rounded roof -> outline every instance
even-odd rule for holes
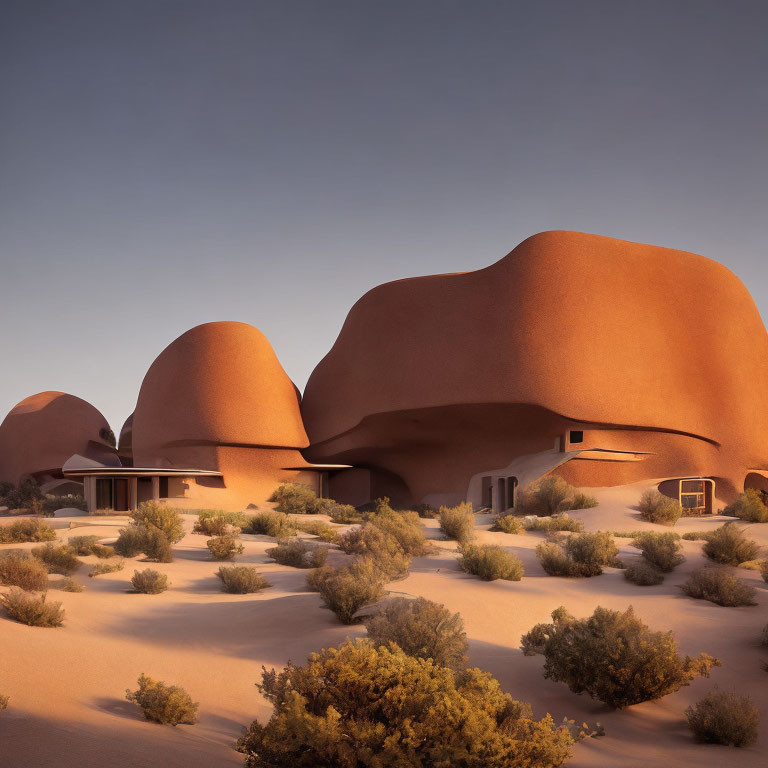
[[[313,371],[305,391],[301,412],[313,445],[355,428],[366,416],[426,407],[471,403],[526,403],[540,406],[578,421],[639,426],[692,433],[719,442],[745,443],[752,454],[760,454],[768,426],[768,335],[752,299],[742,282],[722,264],[691,253],[576,232],[554,231],[531,236],[496,264],[474,272],[407,279],[379,286],[363,296],[352,308],[332,349]]]
[[[170,344],[154,361],[143,380],[132,422],[132,444],[136,462],[155,460],[159,448],[175,444],[255,445],[300,448],[308,444],[300,413],[300,398],[297,390],[283,369],[265,336],[257,329],[245,323],[225,321],[203,324],[188,331]]]
[[[17,484],[24,475],[60,469],[66,460],[73,454],[89,455],[102,451],[109,453],[113,450],[105,444],[100,432],[110,427],[105,418],[94,406],[80,398],[59,391],[46,391],[25,398],[10,411],[0,425],[0,479]]]

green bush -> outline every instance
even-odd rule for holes
[[[352,505],[335,503],[328,508],[327,512],[332,522],[339,524],[354,524],[362,521],[363,517],[361,513]]]
[[[48,571],[44,564],[38,559],[31,557],[28,552],[21,550],[7,550],[0,553],[0,584],[18,587],[26,591],[45,591],[48,587]]]
[[[761,523],[768,522],[768,509],[762,500],[762,496],[758,490],[754,489],[746,489],[733,503],[727,506],[722,510],[722,514],[739,518],[744,521],[752,523]]]
[[[268,556],[280,564],[297,568],[317,568],[325,565],[327,558],[327,548],[298,538],[279,543],[276,547],[265,550]]]
[[[325,605],[336,614],[343,623],[350,624],[355,621],[355,614],[364,606],[379,601],[383,596],[383,576],[369,558],[361,558],[348,566],[341,568],[320,567],[310,574],[307,581],[308,587],[319,592]]]
[[[317,536],[323,541],[330,543],[337,543],[339,539],[339,534],[336,528],[321,520],[292,520],[291,523],[300,531]]]
[[[92,578],[101,575],[122,571],[124,567],[124,562],[121,560],[115,563],[101,563],[93,565],[88,575]]]
[[[330,500],[319,499],[314,491],[308,486],[296,483],[281,483],[268,500],[275,503],[276,510],[285,514],[315,514],[323,512]]]
[[[177,543],[183,538],[185,533],[183,521],[177,510],[155,501],[148,501],[140,503],[137,508],[129,513],[133,526],[146,529],[150,531],[156,530],[162,533],[171,545]]]
[[[247,520],[247,516],[240,512],[210,509],[204,509],[198,511],[198,520],[194,523],[193,532],[210,536],[220,536],[231,531],[232,528],[241,529]]]
[[[599,606],[588,619],[574,619],[563,607],[553,613],[553,624],[538,624],[520,640],[525,654],[543,653],[545,659],[544,677],[557,682],[563,682],[576,694],[584,692],[613,708],[619,709],[646,701],[658,699],[687,685],[698,676],[709,676],[711,667],[721,665],[718,660],[704,653],[695,659],[679,657],[673,634],[669,632],[653,632],[636,616],[631,606],[625,612],[613,611]]]
[[[692,572],[681,588],[685,594],[692,598],[706,600],[722,606],[730,607],[749,606],[756,605],[754,598],[756,590],[745,582],[729,573],[724,569],[705,567]]]
[[[660,533],[653,531],[647,531],[634,538],[631,545],[641,550],[643,558],[650,564],[663,572],[670,572],[686,559],[680,554],[681,548],[678,535],[671,532]]]
[[[466,572],[477,576],[484,580],[489,581],[500,579],[511,581],[520,581],[524,573],[523,565],[519,558],[501,546],[486,544],[482,545],[469,545],[463,546],[461,551],[462,555],[459,560],[459,567]]]
[[[207,548],[209,549],[214,560],[220,561],[227,560],[232,560],[235,556],[243,553],[245,547],[239,541],[235,535],[229,534],[212,537],[206,543]]]
[[[145,569],[141,571],[135,571],[131,580],[134,590],[139,593],[148,594],[158,594],[167,590],[169,585],[167,576],[151,569]]]
[[[550,716],[534,721],[530,707],[506,695],[492,676],[475,668],[459,674],[430,660],[412,657],[396,646],[376,646],[361,638],[339,648],[331,648],[310,656],[306,667],[289,665],[281,672],[264,670],[259,691],[275,708],[265,726],[254,720],[238,743],[238,750],[246,755],[245,768],[290,768],[322,766],[455,766],[463,768],[557,768],[569,758],[572,739],[565,727],[556,728]]]
[[[645,560],[642,559],[634,563],[627,565],[624,571],[624,578],[629,581],[637,585],[644,586],[658,585],[664,581],[664,575],[656,566]]]
[[[55,573],[68,576],[77,571],[83,562],[77,558],[74,548],[65,544],[59,544],[55,545],[49,542],[41,546],[33,548],[31,552],[33,556],[41,561],[46,567],[49,573]]]
[[[745,536],[742,530],[732,523],[728,523],[709,533],[703,547],[704,554],[713,561],[721,564],[736,565],[756,558],[760,549],[758,544]]]
[[[663,494],[656,489],[649,489],[644,492],[639,503],[639,507],[641,518],[649,522],[665,525],[674,525],[682,514],[682,508],[680,502]]]
[[[257,513],[248,517],[243,527],[243,532],[248,534],[269,536],[279,540],[291,537],[296,535],[296,529],[292,525],[289,519],[284,513],[278,512],[267,511]]]
[[[32,519],[27,519],[17,520],[6,526],[0,525],[0,543],[23,543],[51,541],[56,539],[56,531],[46,523],[38,519]]]
[[[193,701],[187,692],[182,688],[175,686],[169,686],[160,681],[156,681],[143,674],[138,679],[138,689],[134,691],[126,690],[126,700],[135,703],[142,709],[146,719],[157,723],[174,725],[181,724],[196,724],[199,704]]]
[[[33,593],[26,592],[15,586],[7,593],[0,594],[0,603],[10,618],[26,625],[40,627],[57,627],[63,624],[65,613],[59,602],[47,602],[45,593],[39,596]]]
[[[255,593],[272,585],[259,573],[255,567],[242,565],[234,565],[232,566],[221,566],[215,575],[222,581],[222,589],[226,592],[236,594],[242,594]]]
[[[548,533],[557,532],[582,532],[584,528],[583,522],[579,519],[573,518],[564,513],[553,517],[539,517],[532,520],[523,522],[524,530],[533,531],[543,531]]]
[[[689,726],[697,741],[737,747],[747,747],[754,743],[758,737],[759,710],[748,696],[742,696],[735,692],[727,692],[715,690],[684,711]]]
[[[519,517],[511,514],[497,516],[491,530],[498,531],[510,534],[525,534],[525,528]]]
[[[393,643],[410,656],[431,660],[438,665],[459,669],[464,668],[468,646],[463,622],[459,613],[452,613],[443,605],[420,597],[414,600],[400,597],[388,601],[380,611],[364,620],[370,640],[377,646]]]
[[[475,518],[472,504],[467,502],[463,502],[454,507],[440,506],[438,514],[441,529],[446,536],[461,543],[466,543],[470,541],[474,538],[474,530]]]

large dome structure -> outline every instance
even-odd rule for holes
[[[312,447],[304,454],[313,460],[349,462],[398,477],[407,488],[412,501],[478,498],[483,477],[508,473],[518,479],[554,470],[579,486],[617,485],[642,479],[706,475],[718,479],[718,491],[726,500],[742,489],[749,470],[768,468],[768,390],[768,335],[752,299],[739,278],[717,262],[691,253],[575,232],[553,231],[530,237],[497,263],[474,272],[400,280],[374,288],[353,306],[334,346],[311,374],[301,409]]]

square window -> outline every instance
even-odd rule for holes
[[[583,442],[583,431],[570,431],[569,436],[569,442],[572,444],[578,444]]]

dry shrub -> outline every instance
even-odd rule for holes
[[[544,569],[549,575],[567,577],[589,577],[602,574],[604,566],[618,566],[617,556],[618,552],[610,532],[573,534],[562,545],[552,542],[541,543],[537,548],[536,552]]]
[[[9,696],[4,695],[0,695],[0,710],[4,710],[7,709],[10,698]]]
[[[642,495],[639,504],[639,508],[642,519],[654,523],[671,526],[675,524],[682,514],[682,508],[679,501],[663,494],[656,489],[648,489]]]
[[[50,542],[42,546],[33,548],[32,555],[40,560],[46,567],[49,573],[55,573],[68,576],[78,570],[82,563],[76,556],[75,551],[71,546],[64,544],[55,545]]]
[[[704,653],[695,659],[679,656],[672,632],[652,632],[635,614],[631,606],[624,612],[599,607],[586,619],[575,619],[562,607],[552,613],[553,623],[537,625],[520,639],[525,655],[540,653],[545,656],[544,677],[557,682],[564,682],[575,694],[585,692],[611,707],[619,709],[646,701],[658,699],[687,685],[698,676],[708,677],[711,667],[721,665],[718,660]]]
[[[664,581],[664,574],[656,567],[647,561],[640,559],[639,561],[629,564],[624,571],[624,578],[628,581],[641,586],[647,586],[658,585]]]
[[[147,560],[165,563],[169,563],[173,561],[173,557],[171,543],[162,530],[153,527],[145,529],[144,536],[143,552]]]
[[[566,577],[579,577],[587,574],[582,573],[580,567],[564,550],[559,544],[552,542],[545,542],[536,546],[536,553],[546,573],[551,576]]]
[[[566,504],[566,508],[570,510],[576,510],[589,509],[598,506],[598,502],[597,498],[588,494],[581,492],[577,492],[570,501]]]
[[[379,569],[375,566],[370,558],[362,558],[343,568],[322,567],[315,570],[308,576],[307,582],[308,588],[318,591],[327,607],[334,612],[343,623],[350,624],[355,621],[355,614],[364,606],[378,601],[384,596],[383,583],[384,579]]]
[[[407,577],[409,570],[411,558],[405,553],[395,537],[374,525],[367,525],[350,530],[339,538],[339,547],[348,554],[358,554],[370,559],[374,565],[381,573],[385,581],[391,581]]]
[[[499,579],[511,581],[520,581],[524,573],[523,565],[519,558],[501,546],[485,544],[486,545],[465,545],[461,551],[462,555],[459,560],[459,567],[466,572],[477,576],[484,580],[490,581]]]
[[[498,531],[510,534],[525,534],[525,528],[520,518],[517,517],[511,514],[497,516],[491,530]]]
[[[437,516],[437,510],[429,504],[425,503],[418,503],[412,506],[412,509],[420,518],[433,519]]]
[[[167,563],[173,560],[171,541],[162,528],[154,525],[133,524],[129,527],[120,530],[118,538],[113,547],[115,553],[124,557],[133,557],[139,554],[144,554],[148,560]],[[174,510],[170,510],[176,514]]]
[[[248,516],[243,526],[243,532],[248,534],[269,536],[279,540],[288,538],[296,535],[296,530],[292,525],[288,517],[283,512],[263,511],[252,515]]]
[[[762,496],[758,490],[754,489],[746,489],[734,502],[723,509],[722,514],[739,518],[745,522],[756,523],[761,523],[768,522],[768,509],[762,500]]]
[[[311,542],[296,538],[278,544],[278,546],[267,549],[265,554],[280,564],[297,568],[317,568],[325,565],[327,558],[327,548]]]
[[[327,512],[332,522],[339,524],[352,524],[362,522],[363,516],[353,505],[335,503],[327,508]]]
[[[107,559],[115,556],[116,553],[114,548],[112,546],[97,544],[95,544],[92,548],[91,554],[101,559]]]
[[[684,711],[689,726],[697,741],[737,747],[749,746],[756,741],[758,735],[759,711],[750,698],[736,693],[715,690]]]
[[[281,483],[268,500],[276,503],[275,509],[285,514],[316,514],[322,512],[325,505],[323,500],[319,499],[314,491],[308,486],[296,483]]]
[[[39,596],[33,593],[26,592],[15,586],[7,593],[0,594],[0,603],[10,618],[27,625],[38,627],[57,627],[63,624],[65,613],[59,602],[47,602],[45,593]]]
[[[429,546],[425,538],[418,515],[410,511],[401,512],[393,510],[389,505],[389,500],[385,498],[377,499],[375,509],[368,516],[367,525],[375,526],[394,537],[406,555],[413,556],[426,555],[429,551]]]
[[[181,724],[196,724],[199,704],[194,702],[184,689],[176,686],[169,686],[160,681],[156,681],[143,674],[138,679],[138,689],[134,691],[126,690],[126,699],[137,704],[142,710],[146,719],[157,723],[174,725]]]
[[[52,541],[56,539],[56,531],[46,523],[38,519],[23,519],[14,521],[9,525],[0,525],[0,543],[23,543]]]
[[[125,557],[133,557],[143,552],[146,536],[146,532],[143,528],[135,527],[131,527],[120,530],[117,541],[114,543],[113,548],[116,554]]]
[[[20,550],[10,550],[0,553],[0,583],[5,585],[18,587],[26,591],[45,591],[48,587],[48,570],[39,559],[31,557],[28,552]]]
[[[523,527],[529,531],[541,531],[549,533],[558,532],[582,532],[584,527],[583,523],[580,519],[573,518],[564,513],[553,517],[540,517],[530,520],[523,520]]]
[[[647,531],[633,539],[632,546],[641,550],[643,558],[650,564],[663,572],[671,572],[677,566],[683,562],[685,558],[680,554],[681,548],[678,535],[671,532],[662,533],[651,531]]]
[[[221,566],[215,575],[222,581],[222,588],[224,592],[236,594],[245,594],[254,593],[271,586],[271,585],[257,570],[254,566],[236,565],[231,566]]]
[[[738,565],[743,562],[752,560],[756,558],[760,549],[757,543],[747,538],[739,527],[732,523],[727,523],[708,534],[703,549],[705,555],[716,563],[731,565]]]
[[[162,533],[171,545],[177,543],[185,536],[183,521],[177,510],[155,501],[148,501],[140,503],[137,508],[129,513],[133,526],[146,529],[150,531],[156,530]]]
[[[240,512],[232,511],[209,509],[204,509],[198,511],[198,520],[194,523],[193,532],[210,536],[219,536],[229,532],[231,528],[241,528],[246,521],[246,515]]]
[[[85,591],[85,586],[75,581],[71,578],[68,577],[61,580],[59,580],[50,584],[50,588],[72,593],[79,593]]]
[[[597,506],[597,500],[593,497],[578,491],[559,476],[549,475],[541,480],[536,484],[520,490],[515,501],[514,512],[517,515],[551,516],[563,511],[591,508]]]
[[[124,567],[124,562],[121,560],[114,563],[101,563],[93,565],[89,573],[89,577],[95,577],[101,575],[122,571]]]
[[[760,571],[764,582],[768,583],[768,560],[765,560],[760,563]]]
[[[158,594],[167,590],[169,585],[167,576],[151,569],[145,569],[141,571],[135,571],[131,580],[134,590],[139,593],[148,594]]]
[[[700,540],[702,541],[706,541],[709,535],[709,531],[690,531],[682,534],[681,538],[684,540],[696,541]]]
[[[724,569],[705,567],[692,572],[687,580],[681,587],[682,591],[687,595],[693,598],[706,600],[722,606],[730,607],[749,606],[756,605],[754,598],[756,592],[755,588],[729,573]]]
[[[93,548],[98,545],[98,541],[99,537],[95,535],[81,535],[72,537],[67,541],[68,545],[74,549],[75,553],[80,556],[87,556],[93,554]]]
[[[466,543],[470,541],[474,538],[474,528],[475,520],[473,506],[467,502],[463,502],[454,507],[440,506],[438,514],[441,529],[446,536],[461,543]]]
[[[339,534],[337,529],[322,520],[292,520],[291,523],[300,531],[317,536],[323,541],[330,543],[337,543],[339,539]]]
[[[370,640],[376,645],[395,644],[410,656],[431,660],[436,664],[457,669],[464,668],[468,645],[460,613],[452,613],[443,605],[420,597],[414,600],[399,597],[388,601],[380,611],[364,620]]]
[[[234,534],[225,534],[224,535],[216,536],[208,540],[206,543],[207,548],[209,549],[214,560],[220,561],[227,560],[232,560],[235,556],[243,553],[244,547]]]

